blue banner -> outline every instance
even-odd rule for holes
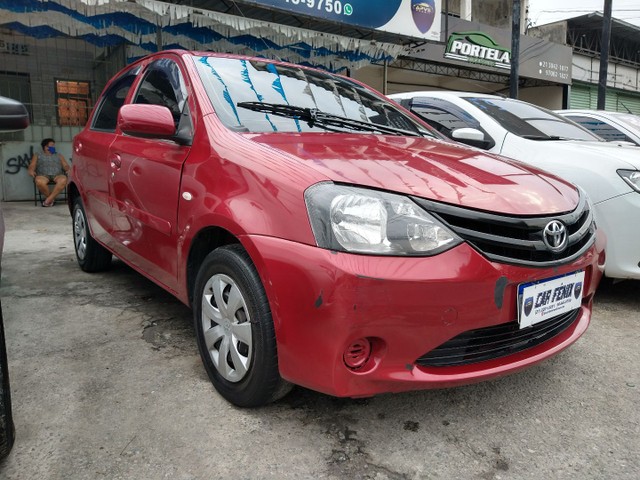
[[[245,3],[259,5],[293,13],[369,29],[385,31],[410,36],[440,40],[440,22],[441,0],[239,0]]]

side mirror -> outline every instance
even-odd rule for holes
[[[462,143],[479,148],[486,149],[491,148],[491,143],[485,139],[485,134],[481,131],[477,129],[473,128],[458,128],[460,129],[453,130],[451,134],[451,138]]]
[[[0,132],[22,130],[28,127],[30,123],[29,114],[25,106],[20,102],[4,97],[0,97]]]
[[[144,104],[128,104],[121,107],[118,113],[117,123],[120,130],[127,135],[149,138],[169,139],[173,138],[176,132],[176,128],[173,117],[169,109],[165,106]]]
[[[117,122],[118,126],[122,132],[128,135],[146,138],[166,139],[172,140],[181,145],[191,145],[192,139],[191,134],[177,131],[175,120],[171,112],[167,107],[159,105],[143,104],[128,104],[123,106],[119,109]]]

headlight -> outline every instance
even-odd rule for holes
[[[463,241],[436,219],[404,196],[360,188],[321,183],[310,187],[304,194],[310,220],[317,245],[322,248],[357,253],[397,256],[425,256],[438,254],[459,244]]]
[[[640,192],[640,171],[634,170],[618,170],[617,172],[623,179],[627,183],[632,187],[635,191]]]

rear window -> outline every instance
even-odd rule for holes
[[[202,56],[194,58],[200,76],[218,117],[228,128],[243,132],[324,132],[328,130],[317,126],[310,127],[307,122],[297,119],[243,108],[237,103],[250,102],[260,102],[313,109],[361,122],[387,126],[432,136],[425,128],[391,104],[360,85],[347,79],[327,73],[286,65],[278,65],[265,61]],[[352,131],[347,127],[340,127],[339,131]],[[353,133],[367,133],[353,129]]]

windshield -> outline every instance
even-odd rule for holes
[[[381,133],[373,129],[362,128],[363,125],[378,125],[430,136],[434,135],[388,102],[356,83],[331,74],[294,66],[278,65],[266,61],[208,56],[194,57],[198,71],[208,95],[219,118],[227,127],[236,131],[261,133],[266,132],[325,132],[329,130],[320,122],[309,122],[299,115],[282,115],[283,108],[289,106],[304,109],[310,109],[354,122],[340,122],[339,131],[362,134]],[[255,102],[265,104],[266,108],[259,108]]]
[[[495,120],[508,131],[519,136],[536,140],[574,140],[601,141],[603,140],[582,127],[548,110],[523,102],[510,99],[469,97],[465,99],[480,109]]]

